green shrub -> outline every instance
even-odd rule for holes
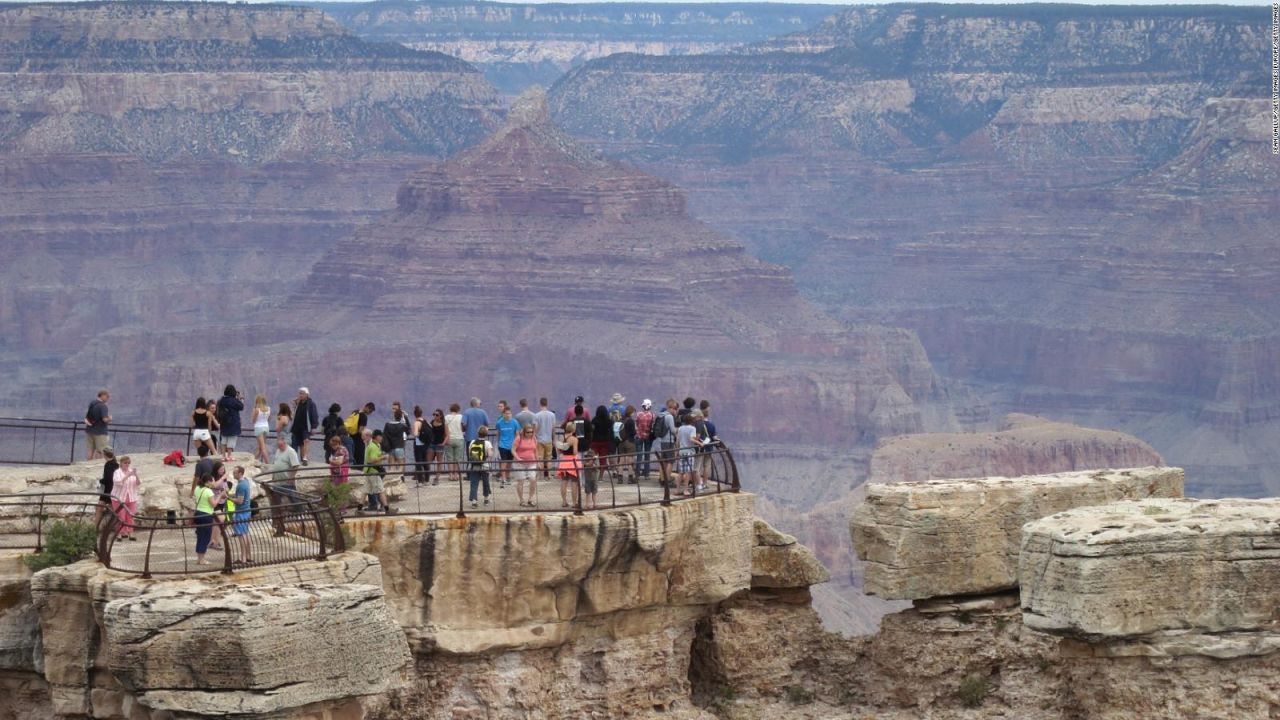
[[[344,483],[335,485],[331,482],[326,482],[322,490],[324,501],[326,504],[339,512],[350,505],[353,492],[353,486],[349,483]]]
[[[960,684],[957,693],[960,702],[964,707],[971,708],[980,706],[990,691],[990,685],[987,677],[982,675],[972,675],[964,679]]]
[[[43,551],[22,557],[24,563],[34,571],[71,564],[93,553],[97,545],[98,531],[94,524],[82,521],[64,520],[56,520],[44,529],[43,538]]]

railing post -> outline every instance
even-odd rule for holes
[[[70,453],[69,464],[74,464],[75,460],[76,445],[76,441],[79,431],[77,427],[73,425],[72,428],[72,434],[70,446]]]
[[[326,547],[327,541],[325,529],[324,525],[320,518],[319,512],[312,502],[306,503],[311,511],[314,522],[316,523],[320,549],[317,559],[322,561],[327,558]]]
[[[334,552],[341,553],[346,551],[345,538],[341,528],[342,521],[341,516],[333,507],[328,507],[328,511],[330,518],[333,522],[334,536],[333,543]]]
[[[466,517],[464,510],[463,485],[463,482],[460,478],[458,481],[458,509],[456,514],[456,518],[463,519]]]
[[[44,506],[45,496],[41,493],[39,504],[39,508],[37,514],[36,551],[37,553],[42,552],[42,533],[44,518]]]
[[[671,496],[670,489],[673,482],[671,481],[662,481],[663,491],[663,498],[661,502],[661,506],[671,506]]]
[[[736,462],[727,446],[722,446],[726,457],[731,478],[731,492],[736,493],[740,492],[740,483],[738,471],[736,467]]]
[[[151,579],[150,566],[150,559],[155,533],[155,522],[153,519],[149,525],[149,534],[144,556],[144,566],[142,576],[143,579]],[[185,551],[184,553],[184,566],[185,564]]]
[[[218,522],[218,516],[216,512],[212,519],[221,539],[221,542],[224,554],[224,564],[221,573],[225,575],[229,575],[233,573],[232,564],[232,553],[231,544],[227,535],[225,522]]]

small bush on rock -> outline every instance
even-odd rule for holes
[[[981,705],[990,691],[990,685],[987,677],[979,675],[972,675],[964,679],[960,684],[957,693],[960,702],[964,707],[973,708]]]
[[[33,572],[51,567],[68,565],[86,557],[94,552],[97,542],[97,528],[91,523],[67,520],[56,520],[44,530],[43,541],[44,548],[41,552],[24,556],[23,561]]]

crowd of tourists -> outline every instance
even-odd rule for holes
[[[538,507],[538,482],[558,482],[560,507],[596,508],[602,479],[635,484],[655,479],[681,496],[704,490],[711,452],[719,443],[709,401],[687,397],[680,403],[671,397],[657,407],[647,398],[637,408],[618,392],[593,408],[579,395],[561,415],[552,410],[544,396],[534,410],[523,397],[515,407],[500,400],[491,416],[478,398],[429,411],[417,405],[407,412],[400,402],[391,402],[389,416],[380,427],[374,427],[375,402],[367,402],[347,414],[335,402],[322,417],[308,387],[300,387],[293,401],[272,406],[260,393],[246,409],[245,396],[229,384],[217,398],[198,397],[187,421],[197,458],[192,483],[198,563],[204,564],[208,549],[221,550],[213,531],[221,525],[229,531],[237,563],[252,563],[247,527],[253,507],[253,482],[243,465],[232,468],[247,409],[254,439],[253,458],[258,478],[292,482],[300,468],[311,465],[311,439],[319,433],[327,475],[334,486],[348,483],[352,472],[363,474],[365,499],[360,512],[393,512],[385,496],[385,479],[397,475],[422,487],[466,480],[470,506],[490,505],[494,483],[503,488],[513,483],[520,507]],[[109,509],[121,522],[120,538],[131,538],[140,483],[126,456],[117,461],[107,443],[109,392],[102,390],[85,414],[86,433],[91,436],[89,458],[104,455],[101,514]],[[274,453],[269,452],[274,431]]]

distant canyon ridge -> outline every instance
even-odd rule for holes
[[[7,260],[0,272],[0,403],[7,413],[76,417],[98,386],[112,387],[118,419],[181,422],[194,397],[231,382],[280,402],[307,383],[323,404],[399,397],[407,402],[549,395],[558,409],[578,392],[595,401],[616,392],[707,396],[770,513],[816,548],[845,589],[859,582],[846,544],[823,518],[842,517],[864,479],[1043,472],[1165,460],[1188,468],[1189,495],[1256,495],[1280,493],[1280,370],[1275,362],[1280,162],[1269,154],[1267,15],[1262,8],[1031,6],[695,6],[629,7],[374,3],[317,8],[144,2],[0,6],[0,237]],[[551,64],[533,74],[481,49],[522,38]],[[827,612],[864,622],[863,609],[819,596]],[[470,52],[495,70],[417,46]],[[661,44],[662,55],[593,53]],[[511,94],[534,79],[551,85],[511,103]]]

